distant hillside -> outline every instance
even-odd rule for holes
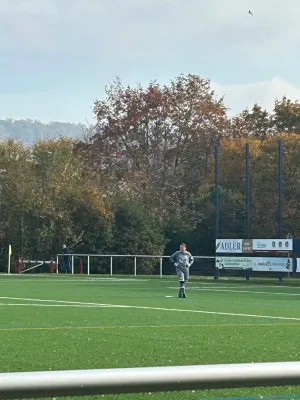
[[[71,137],[75,138],[82,137],[87,130],[87,126],[80,124],[53,122],[46,124],[36,120],[19,120],[7,119],[5,120],[0,120],[0,138],[14,138],[28,144],[32,144],[34,142],[39,139],[48,139],[57,137],[62,136]]]

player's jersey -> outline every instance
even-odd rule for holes
[[[180,251],[175,252],[170,258],[170,260],[172,263],[176,263],[177,262],[181,268],[186,268],[193,264],[194,260],[193,256],[188,252],[186,251],[182,252]]]

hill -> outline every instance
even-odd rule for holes
[[[4,120],[0,120],[0,138],[14,138],[28,144],[31,144],[40,139],[48,139],[57,137],[62,136],[75,138],[82,137],[87,130],[87,126],[81,124],[77,124],[66,122],[51,122],[46,124],[36,120],[29,120],[31,119],[21,120],[6,119]]]

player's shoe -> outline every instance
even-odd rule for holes
[[[178,295],[178,298],[182,298],[182,294],[180,292]]]
[[[186,294],[182,294],[184,295],[181,297],[186,298]]]

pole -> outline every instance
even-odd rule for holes
[[[283,157],[282,144],[282,140],[281,140],[279,141],[278,142],[278,238],[282,238],[282,224],[283,204]]]
[[[18,261],[17,268],[19,275],[21,272],[21,257],[18,257]]]
[[[219,216],[220,212],[219,207],[219,147],[215,145],[215,239],[219,239]]]
[[[53,260],[51,260],[49,265],[50,269],[50,273],[53,274],[54,270],[54,268],[55,264],[54,264]]]
[[[81,258],[80,261],[80,274],[83,274],[83,262]]]
[[[88,256],[87,265],[87,273],[89,276],[90,272],[90,256]]]
[[[250,225],[251,218],[250,197],[250,147],[248,142],[246,145],[246,163],[245,167],[246,171],[246,238],[249,239],[251,234],[251,223]]]
[[[258,363],[214,365],[201,365],[165,367],[121,368],[98,370],[81,370],[0,373],[0,399],[43,398],[51,398],[75,396],[96,396],[112,394],[124,394],[175,391],[223,389],[286,386],[300,386],[300,362],[276,362],[274,363]]]
[[[113,257],[110,257],[110,274],[112,277],[113,273]]]
[[[9,245],[8,254],[8,274],[10,274],[11,268],[11,258],[12,250],[11,245]]]
[[[161,256],[160,261],[160,278],[164,277],[163,276],[163,260]]]
[[[135,256],[134,261],[134,276],[138,275],[137,274],[137,259]]]

